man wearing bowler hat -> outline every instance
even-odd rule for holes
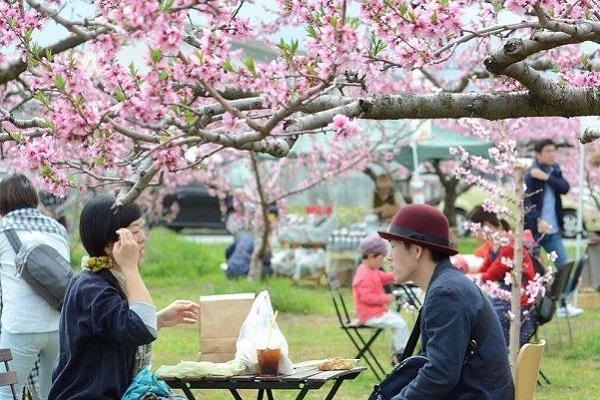
[[[396,213],[388,230],[378,232],[380,236],[392,243],[390,257],[396,282],[401,283],[411,281],[427,293],[420,314],[420,332],[422,355],[428,359],[416,376],[393,400],[423,399],[484,400],[514,400],[514,387],[505,343],[500,323],[489,302],[478,287],[450,262],[449,256],[457,254],[457,250],[449,247],[449,224],[445,216],[434,207],[423,204],[409,204]],[[477,342],[474,346],[469,344],[473,340]]]

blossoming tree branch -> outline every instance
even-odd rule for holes
[[[335,131],[333,140],[349,141],[361,134],[355,119],[442,119],[474,118],[493,120],[532,117],[600,116],[600,91],[597,60],[600,41],[600,4],[591,0],[493,0],[489,1],[311,0],[246,1],[226,0],[8,0],[0,3],[0,112],[2,156],[12,167],[33,170],[58,194],[73,185],[120,186],[119,203],[132,202],[146,187],[181,178],[183,170],[211,174],[211,158],[225,149],[249,150],[284,158],[291,151],[298,136],[328,129]],[[259,61],[234,46],[249,40],[257,41],[277,55],[272,61]],[[293,39],[284,39],[283,27],[301,27],[303,34]],[[125,55],[140,52],[134,63],[122,62]],[[597,130],[589,129],[587,142],[598,136]],[[193,148],[194,158],[184,157]]]

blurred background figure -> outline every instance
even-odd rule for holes
[[[481,251],[484,259],[482,265],[474,276],[480,278],[482,282],[496,282],[501,290],[511,292],[511,284],[506,282],[506,275],[512,270],[512,265],[507,265],[506,260],[514,260],[514,239],[510,233],[510,227],[506,221],[502,222],[495,213],[486,210],[479,204],[468,214],[468,220],[475,224],[480,224],[481,229],[474,234],[481,242],[489,244],[483,246]],[[522,279],[520,283],[521,293],[521,320],[520,347],[527,343],[535,328],[535,311],[533,305],[529,301],[525,288],[534,277],[535,273],[533,262],[527,250],[523,247]],[[509,344],[509,334],[511,319],[510,313],[511,307],[511,300],[499,293],[489,293],[493,307],[500,320],[507,347]]]
[[[376,186],[373,198],[373,212],[377,215],[379,222],[390,222],[392,217],[399,209],[399,203],[395,197],[393,181],[389,174],[383,174],[378,176],[377,175],[375,182]]]
[[[39,210],[45,215],[55,219],[61,224],[69,231],[68,222],[65,213],[66,209],[68,205],[68,197],[62,197],[56,196],[50,192],[41,189],[38,193],[40,201]]]

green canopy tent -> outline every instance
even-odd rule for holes
[[[455,147],[462,147],[472,155],[489,158],[488,150],[495,145],[490,141],[485,140],[478,138],[465,136],[457,132],[442,128],[432,123],[430,136],[416,143],[416,154],[414,153],[411,145],[403,146],[393,159],[406,167],[411,171],[415,171],[415,157],[419,163],[447,160],[453,160],[458,157],[450,153],[450,148]],[[392,145],[383,145],[378,148],[382,151],[393,151]]]

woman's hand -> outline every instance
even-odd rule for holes
[[[117,235],[119,236],[119,240],[114,245],[112,251],[113,258],[117,264],[122,270],[137,269],[138,265],[140,251],[138,242],[134,237],[131,231],[125,228],[123,228],[116,231]]]
[[[170,327],[178,325],[182,323],[190,324],[194,324],[198,322],[199,312],[199,305],[194,302],[186,300],[177,300],[172,303],[161,310],[157,313],[158,329],[165,327]]]

